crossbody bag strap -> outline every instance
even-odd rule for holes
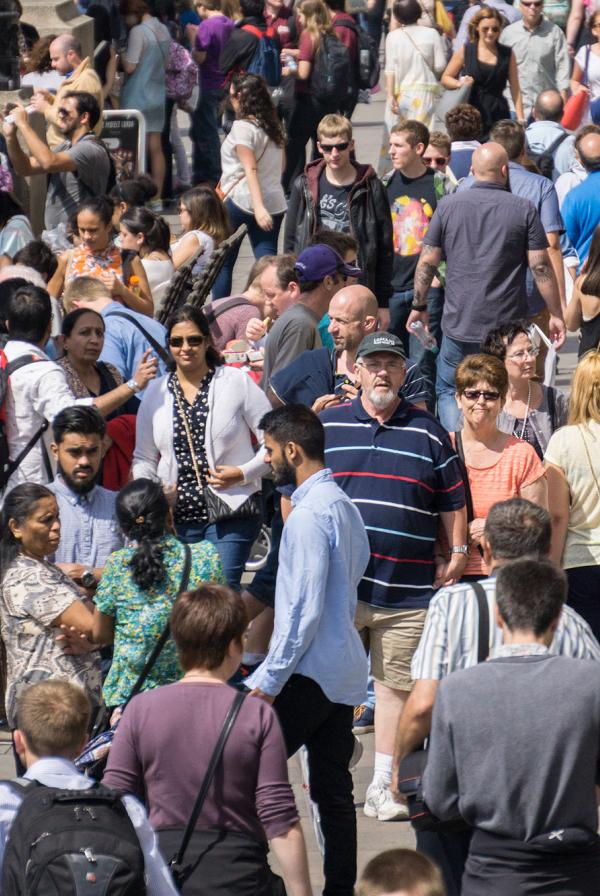
[[[133,687],[128,697],[122,705],[122,709],[140,692],[148,676],[152,670],[162,651],[170,635],[170,623],[168,621],[159,639],[155,645]],[[187,590],[191,568],[191,550],[189,544],[183,544],[184,554],[184,565],[180,584],[177,596]]]
[[[490,646],[489,643],[489,608],[486,591],[480,582],[472,582],[471,585],[475,593],[478,606],[478,641],[477,662],[482,663],[488,658]]]
[[[472,498],[468,476],[462,439],[462,435],[460,431],[455,431],[455,445],[465,489],[465,500],[467,511],[467,522],[471,522],[474,518],[474,514]]]
[[[171,358],[165,349],[158,343],[136,318],[122,311],[111,311],[106,314],[105,317],[119,317],[127,320],[131,323],[141,332],[153,349],[159,356],[163,362],[168,366],[171,362]]]
[[[9,461],[6,465],[3,471],[3,477],[6,482],[13,474],[35,446],[49,426],[49,420],[44,420],[42,424],[30,438],[26,444],[21,450],[15,459]],[[19,370],[31,364],[44,360],[35,356],[26,355],[17,358],[7,364],[6,371],[8,381],[12,375]],[[52,468],[44,445],[43,447],[43,459],[45,470],[49,480],[52,481],[53,477]]]
[[[402,26],[402,32],[409,40],[414,48],[421,57],[430,73],[436,82],[438,82],[438,79],[432,69],[427,59],[422,51],[418,46],[404,26]]]
[[[247,693],[238,691],[227,713],[217,742],[210,760],[195,803],[187,823],[178,852],[168,863],[170,868],[175,875],[180,878],[185,875],[185,869],[183,865],[183,860],[193,832],[203,807],[207,794],[221,760],[225,746]]]

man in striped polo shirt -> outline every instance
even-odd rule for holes
[[[389,332],[376,332],[364,337],[357,351],[356,366],[360,395],[351,403],[327,409],[320,416],[326,431],[326,462],[338,484],[359,508],[369,537],[370,561],[359,586],[356,625],[370,654],[376,693],[374,777],[367,791],[364,813],[383,821],[406,817],[406,808],[393,800],[390,789],[394,733],[411,686],[410,663],[421,634],[428,605],[435,590],[444,584],[452,584],[461,578],[467,555],[467,531],[464,488],[458,461],[445,430],[425,411],[416,408],[398,395],[405,376],[405,355],[401,340]],[[449,547],[444,558],[437,540],[441,530]]]

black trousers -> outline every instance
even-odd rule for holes
[[[319,158],[316,146],[318,124],[325,115],[338,111],[338,104],[327,104],[321,102],[310,94],[296,93],[295,103],[290,119],[288,133],[288,140],[286,148],[286,163],[282,179],[283,188],[287,196],[297,177],[303,172],[306,162],[306,145],[310,139],[313,143],[312,159]]]
[[[443,832],[417,831],[416,838],[418,851],[428,856],[437,864],[441,871],[448,896],[461,896],[461,884],[472,835],[472,831]]]
[[[284,734],[288,755],[292,755],[303,745],[307,747],[311,797],[318,805],[325,844],[324,867],[325,886],[323,892],[324,896],[352,896],[356,877],[356,860],[357,836],[352,777],[348,766],[355,746],[352,731],[353,707],[330,702],[315,680],[294,673],[274,703]]]

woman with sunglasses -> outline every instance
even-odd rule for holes
[[[509,386],[505,404],[498,418],[499,429],[531,444],[542,461],[552,433],[566,423],[568,414],[568,400],[560,390],[540,384],[533,379],[536,373],[536,360],[539,350],[532,342],[529,325],[524,321],[504,325],[489,332],[482,346],[483,352],[493,355],[503,361],[507,370]]]
[[[543,465],[532,446],[513,435],[501,431],[496,422],[505,401],[508,390],[508,373],[500,359],[484,354],[475,354],[466,357],[456,369],[456,400],[463,417],[463,430],[451,436],[459,454],[464,456],[464,464],[473,507],[473,519],[468,520],[469,554],[464,576],[466,580],[482,578],[488,574],[480,550],[485,520],[490,509],[495,503],[514,497],[522,497],[542,506],[547,507],[547,491]]]
[[[245,372],[225,365],[212,344],[206,319],[201,310],[185,304],[167,322],[167,336],[175,370],[149,385],[140,404],[138,415],[132,477],[158,478],[173,495],[175,528],[181,540],[191,544],[206,539],[216,545],[229,586],[239,590],[242,572],[261,524],[259,497],[262,476],[268,472],[261,449],[255,451],[253,439],[260,441],[259,421],[271,407],[265,395]]]
[[[482,117],[483,131],[486,136],[493,124],[497,121],[510,118],[509,106],[504,94],[508,82],[518,120],[524,121],[524,114],[519,83],[516,58],[512,50],[498,41],[504,23],[497,9],[484,6],[469,22],[469,42],[454,53],[441,78],[442,85],[449,90],[456,89],[466,84],[472,85],[468,103],[478,109]]]

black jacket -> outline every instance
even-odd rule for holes
[[[249,32],[242,30],[244,25],[250,25],[264,32],[268,29],[263,18],[247,17],[237,22],[221,52],[219,59],[219,68],[227,78],[236,71],[246,70],[254,55],[259,38]]]
[[[349,196],[351,232],[358,243],[358,262],[363,271],[361,282],[373,291],[376,296],[380,307],[388,307],[392,293],[393,247],[391,213],[385,189],[371,166],[352,162],[358,174]],[[318,188],[320,176],[325,166],[325,160],[318,160],[307,165],[303,174],[298,177],[293,185],[289,201],[284,234],[284,252],[298,253],[306,246],[310,238],[320,226],[318,211]]]

